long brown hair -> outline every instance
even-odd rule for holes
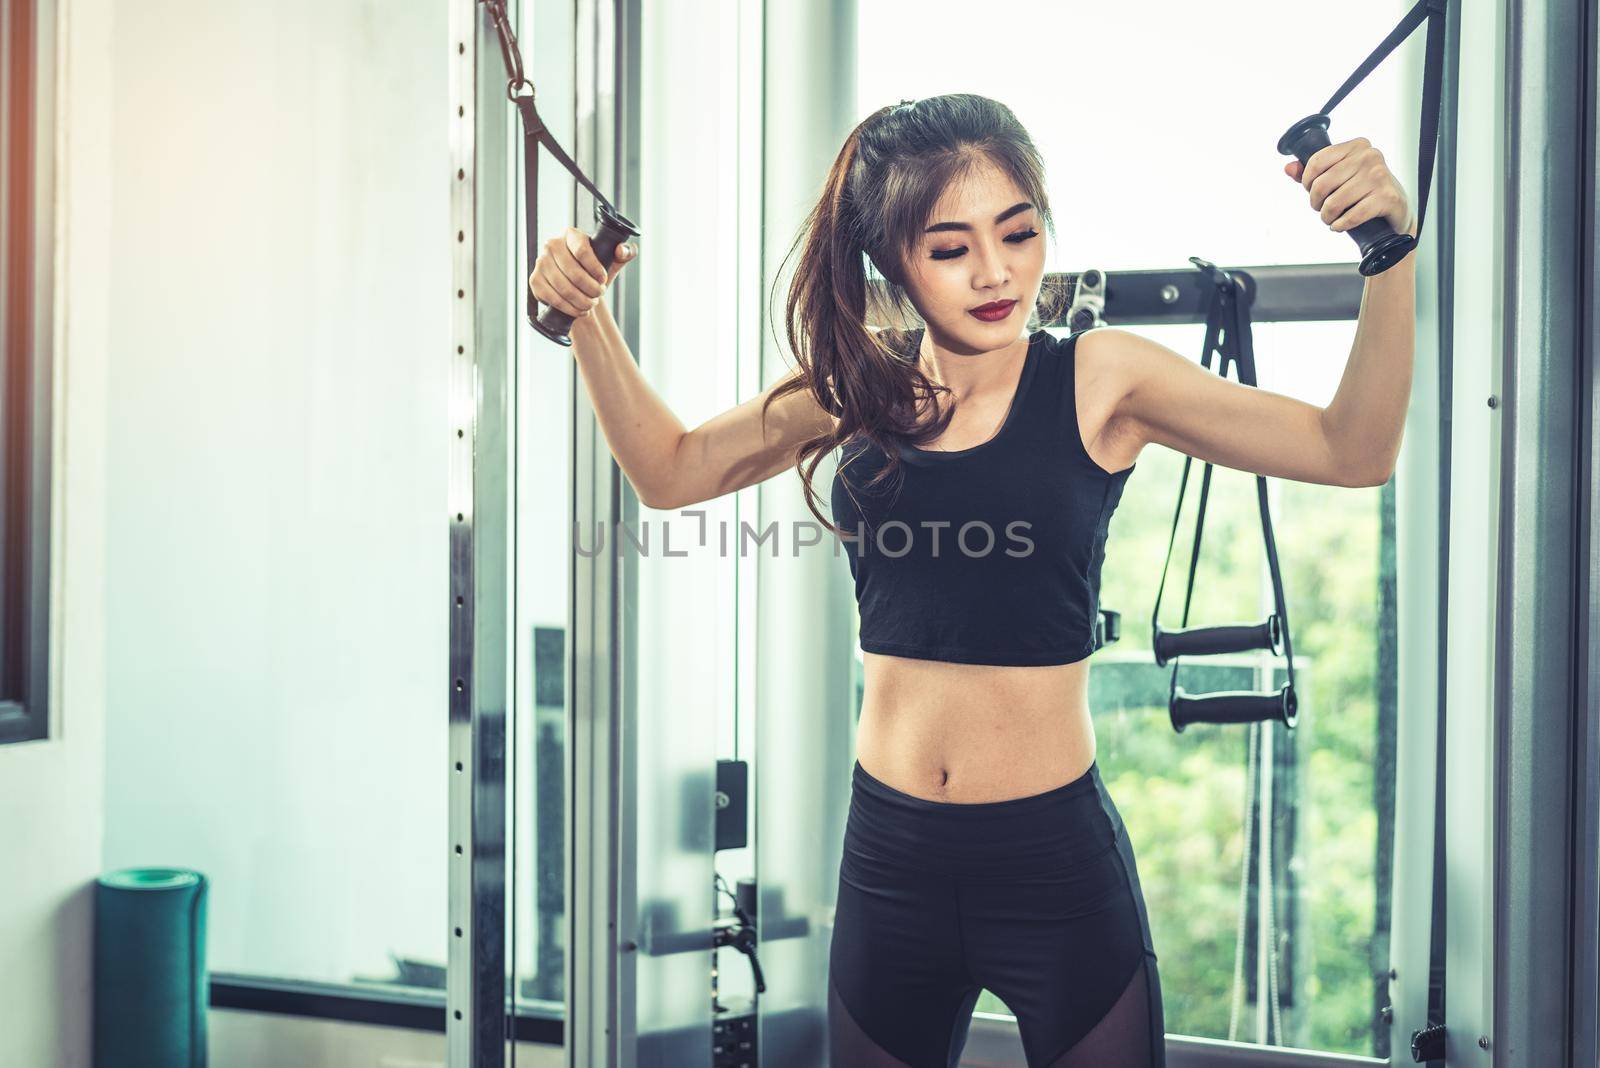
[[[946,187],[986,159],[1010,178],[1037,209],[1048,233],[1054,238],[1042,160],[1025,129],[1006,105],[975,94],[949,94],[887,106],[869,115],[852,130],[826,177],[823,190],[784,261],[803,248],[788,294],[785,323],[798,374],[772,392],[762,410],[789,393],[807,389],[825,411],[839,418],[837,427],[800,443],[795,454],[808,508],[832,532],[844,534],[821,514],[812,480],[822,457],[856,438],[877,445],[889,459],[869,487],[894,475],[901,465],[896,443],[921,444],[942,434],[955,410],[947,405],[926,427],[917,428],[917,412],[947,388],[932,382],[920,369],[912,342],[920,319],[905,291],[905,265]],[[868,264],[879,277],[869,285]]]

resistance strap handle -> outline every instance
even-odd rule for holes
[[[638,227],[619,212],[555,140],[536,109],[534,85],[525,77],[520,48],[502,0],[481,0],[496,32],[508,76],[507,95],[519,114],[524,146],[524,210],[527,263],[530,270],[537,259],[539,239],[537,226],[538,152],[541,143],[594,199],[598,228],[590,243],[602,266],[610,268],[617,246],[640,233]],[[569,346],[572,317],[551,307],[542,317],[530,288],[526,296],[528,321],[537,332],[560,345]]]
[[[1292,730],[1297,721],[1294,665],[1287,613],[1264,476],[1256,475],[1258,503],[1264,543],[1274,594],[1275,611],[1264,623],[1187,629],[1194,591],[1213,464],[1204,464],[1181,626],[1179,631],[1163,631],[1158,619],[1193,458],[1186,455],[1172,530],[1152,614],[1152,647],[1158,666],[1173,662],[1169,694],[1169,714],[1175,732],[1194,722],[1228,724],[1277,719]],[[1257,386],[1246,291],[1239,278],[1197,256],[1190,260],[1212,280],[1201,366],[1210,371],[1213,350],[1222,357],[1217,372],[1226,378],[1231,364],[1241,384]],[[1280,642],[1287,661],[1287,683],[1274,693],[1229,692],[1203,695],[1188,694],[1177,685],[1178,658],[1183,655],[1204,655],[1264,648],[1278,653]]]
[[[1320,109],[1320,114],[1328,114],[1402,42],[1407,39],[1425,18],[1428,23],[1423,80],[1423,95],[1419,122],[1418,237],[1425,217],[1435,158],[1442,92],[1445,19],[1447,0],[1419,0],[1388,36]]]
[[[1186,655],[1213,655],[1267,649],[1276,654],[1281,651],[1281,638],[1282,630],[1278,616],[1273,613],[1263,623],[1213,626],[1161,632],[1162,647],[1156,650],[1157,666],[1164,666],[1169,660]]]
[[[1420,239],[1425,219],[1435,160],[1442,93],[1446,5],[1449,0],[1419,0],[1398,25],[1322,107],[1321,111],[1295,123],[1278,141],[1278,152],[1296,157],[1304,166],[1316,152],[1330,143],[1327,133],[1330,112],[1425,20],[1428,24],[1419,125],[1417,235],[1397,234],[1385,219],[1372,219],[1347,231],[1362,250],[1360,273],[1367,277],[1387,269],[1414,249]]]
[[[1262,693],[1247,691],[1223,691],[1197,695],[1188,693],[1180,684],[1173,692],[1170,711],[1175,729],[1179,732],[1189,723],[1200,722],[1215,724],[1242,724],[1274,720],[1288,723],[1295,718],[1295,697],[1290,683],[1284,683],[1277,691]]]

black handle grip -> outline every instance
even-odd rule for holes
[[[592,248],[603,267],[609,268],[614,259],[616,248],[629,238],[638,236],[640,231],[630,220],[605,204],[596,204],[596,215],[599,226],[591,241]],[[573,343],[568,334],[574,318],[552,306],[531,323],[535,330],[558,345],[569,346]]]
[[[1428,1026],[1413,1032],[1411,1046],[1412,1060],[1417,1063],[1446,1058],[1446,1026],[1442,1024]]]
[[[1384,218],[1374,218],[1347,231],[1363,253],[1359,269],[1361,275],[1370,276],[1383,272],[1401,260],[1416,247],[1416,239],[1410,235],[1396,233]],[[1331,143],[1327,133],[1330,117],[1319,113],[1303,119],[1291,126],[1279,140],[1277,150],[1282,154],[1295,156],[1304,166],[1315,153]]]
[[[1265,693],[1242,691],[1225,691],[1208,694],[1189,694],[1180,686],[1176,687],[1169,703],[1169,715],[1174,731],[1180,733],[1191,723],[1233,724],[1277,720],[1292,729],[1297,722],[1297,700],[1292,686],[1286,682],[1278,691]]]
[[[1275,613],[1261,623],[1211,626],[1170,631],[1155,627],[1152,643],[1156,664],[1162,667],[1172,659],[1181,656],[1211,655],[1256,650],[1269,650],[1276,655],[1280,651],[1281,623]]]

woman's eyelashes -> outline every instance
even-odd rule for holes
[[[968,250],[963,246],[952,249],[943,249],[933,250],[930,254],[932,259],[939,260],[944,260],[956,258],[962,255]],[[1037,236],[1037,232],[1034,228],[1008,235],[1005,239],[1008,243],[1020,244]]]

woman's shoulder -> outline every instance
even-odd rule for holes
[[[1104,326],[1077,331],[1048,334],[1042,346],[1049,357],[1047,371],[1062,396],[1083,396],[1089,409],[1098,410],[1102,395],[1119,396],[1124,386],[1122,377],[1126,369],[1119,355],[1118,331]]]
[[[1095,329],[1072,331],[1055,328],[1041,328],[1035,333],[1035,337],[1042,337],[1042,342],[1048,351],[1056,354],[1071,355],[1075,352],[1078,340],[1087,334],[1093,333]]]
[[[1060,332],[1040,327],[1032,336],[1033,344],[1039,351],[1041,370],[1054,374],[1070,366],[1074,362],[1076,343],[1079,333]]]

